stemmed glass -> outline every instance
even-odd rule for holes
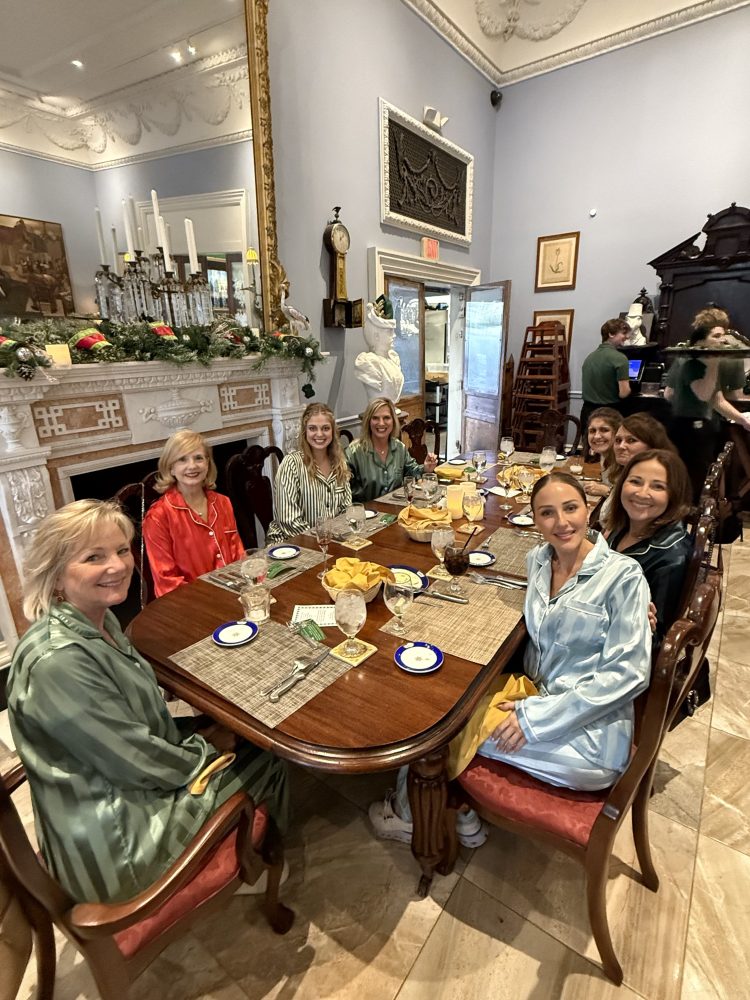
[[[361,641],[356,641],[355,637],[364,625],[367,617],[367,611],[364,596],[359,590],[340,590],[336,596],[335,607],[335,617],[336,623],[341,632],[347,637],[347,641],[344,645],[343,654],[349,657],[357,657],[366,651],[366,647]]]
[[[508,473],[509,469],[510,457],[515,450],[514,442],[512,437],[506,436],[501,439],[498,457],[498,461],[501,465],[501,469],[497,474],[497,479],[498,483],[506,492],[509,488]],[[498,505],[501,510],[507,511],[513,509],[513,504],[507,502],[507,497],[504,497]]]
[[[437,500],[440,489],[436,473],[424,473],[421,480],[421,487],[426,500],[431,504]]]
[[[539,464],[541,470],[547,474],[548,474],[554,470],[556,462],[556,448],[548,446],[543,448],[540,455]]]
[[[324,566],[322,571],[316,575],[318,579],[323,579],[327,572],[328,547],[332,539],[334,526],[331,518],[323,516],[316,521],[313,529],[315,538],[324,557]]]
[[[456,578],[464,574],[468,569],[470,564],[469,559],[469,554],[465,549],[464,544],[453,544],[446,547],[444,555],[446,568],[451,576],[451,583],[449,589],[449,593],[454,596],[464,596],[464,591],[458,583]]]
[[[246,550],[240,568],[241,575],[250,585],[257,585],[262,584],[266,579],[268,571],[268,559],[265,550],[260,548],[255,548]]]
[[[500,446],[500,453],[497,458],[505,465],[509,464],[510,456],[514,453],[515,449],[513,438],[509,436],[506,436],[501,439]]]
[[[416,485],[414,477],[409,476],[403,479],[403,484],[404,494],[408,504],[412,503],[414,499]]]
[[[487,463],[486,451],[475,451],[472,456],[472,464],[477,472],[477,481],[480,482],[484,481],[482,475],[482,473]]]
[[[366,518],[365,509],[363,505],[359,504],[353,504],[346,509],[346,517],[352,531],[351,541],[361,540],[361,533],[364,529]]]
[[[439,568],[435,570],[434,575],[442,579],[448,579],[449,575],[444,566],[444,556],[446,547],[454,542],[455,536],[452,528],[438,528],[432,533],[431,540],[431,544],[432,552],[439,561]]]
[[[517,477],[525,498],[529,496],[532,487],[535,481],[535,477],[534,473],[530,468],[522,467],[518,473]]]
[[[401,637],[407,633],[403,623],[403,616],[411,605],[414,598],[414,592],[411,585],[386,581],[384,585],[384,601],[389,610],[393,613],[397,620],[393,631]]]
[[[467,519],[471,522],[482,520],[484,509],[484,502],[482,496],[476,492],[465,493],[462,501],[463,511]]]

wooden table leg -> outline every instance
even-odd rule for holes
[[[408,779],[408,792],[413,821],[412,852],[423,872],[417,890],[419,897],[427,896],[435,870],[446,875],[452,871],[458,851],[458,845],[455,827],[455,810],[448,808],[448,787],[446,769],[448,750],[446,746],[410,763]]]

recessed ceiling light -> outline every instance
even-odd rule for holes
[[[177,63],[181,63],[183,59],[182,53],[178,49],[174,49],[169,53],[172,59]]]
[[[78,69],[82,69],[84,67],[84,63],[81,60],[77,59],[73,59],[72,61],[71,59],[71,64]]]

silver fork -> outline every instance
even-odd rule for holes
[[[478,573],[474,572],[468,572],[468,577],[474,582],[481,585],[490,585],[499,587],[499,588],[512,590],[517,588],[512,585],[502,581],[489,579],[484,577]]]
[[[299,659],[294,662],[293,670],[288,677],[283,680],[266,694],[271,702],[276,702],[284,694],[307,676],[324,661],[329,654],[330,650],[326,647],[324,653],[316,658]]]

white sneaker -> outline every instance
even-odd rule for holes
[[[403,819],[396,813],[395,808],[396,793],[391,789],[386,792],[384,800],[372,803],[369,808],[368,814],[376,835],[380,839],[395,840],[404,843],[410,844],[412,839],[413,823]]]
[[[251,884],[242,882],[235,891],[235,895],[262,895],[266,892],[268,881],[268,869],[264,868],[257,880]],[[288,879],[290,871],[288,863],[285,859],[283,866],[280,885],[284,885]]]

